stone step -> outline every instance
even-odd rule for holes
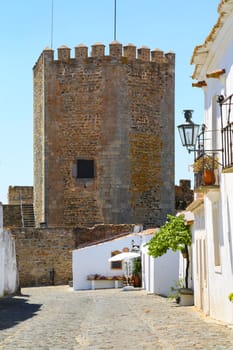
[[[35,222],[34,211],[33,204],[23,204],[22,207],[22,212],[24,227],[35,227]]]

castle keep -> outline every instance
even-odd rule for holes
[[[49,227],[73,227],[79,225],[90,227],[95,224],[127,224],[140,223],[147,227],[156,227],[163,223],[168,212],[174,213],[174,81],[175,55],[171,53],[164,54],[161,50],[151,50],[145,47],[137,49],[131,44],[125,46],[115,41],[109,45],[109,55],[105,54],[105,46],[100,43],[92,45],[90,56],[85,45],[76,46],[73,59],[70,48],[63,46],[57,49],[57,60],[52,49],[45,49],[34,66],[34,206],[36,227],[44,223]]]

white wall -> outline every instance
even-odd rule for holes
[[[207,237],[208,253],[207,257],[209,293],[209,310],[210,316],[216,319],[231,323],[233,323],[233,304],[228,301],[228,294],[233,291],[233,246],[232,242],[233,238],[233,173],[220,173],[220,188],[216,193],[208,192],[205,197],[205,216]],[[207,107],[214,103],[212,97],[222,94],[226,97],[233,93],[233,60],[232,56],[233,42],[233,35],[232,31],[233,19],[233,15],[231,15],[228,20],[224,29],[216,42],[215,47],[221,46],[221,50],[217,50],[218,54],[214,56],[210,66],[209,71],[219,68],[226,68],[226,74],[219,79],[208,79],[208,88],[205,94],[205,104],[207,112],[207,128],[211,118],[212,109]],[[219,266],[216,266],[215,261],[214,227],[216,226],[216,218],[213,217],[213,209],[216,204],[219,208],[218,215],[218,232],[219,240],[220,262]],[[221,129],[220,118],[220,109],[218,112],[218,128]],[[221,144],[221,134],[219,130],[218,135],[218,144]],[[224,116],[223,125],[225,126],[227,121]],[[220,155],[220,163],[221,161],[221,153]],[[231,116],[231,122],[233,121]]]
[[[74,290],[91,289],[91,281],[87,280],[87,275],[98,274],[106,276],[124,275],[124,270],[115,269],[111,269],[111,263],[107,261],[111,256],[111,252],[117,250],[122,251],[123,248],[128,247],[130,251],[132,247],[132,240],[134,240],[134,243],[140,246],[142,242],[141,234],[134,234],[124,237],[120,238],[88,247],[83,248],[79,249],[73,251],[73,286]]]
[[[141,246],[142,254],[142,287],[150,293],[154,293],[167,296],[170,292],[170,289],[179,278],[179,253],[177,252],[168,251],[164,256],[155,259],[147,254],[147,247],[143,246],[152,238],[153,234],[144,236],[139,234],[130,235],[107,242],[79,249],[73,251],[73,286],[74,290],[91,289],[91,281],[87,280],[87,275],[98,274],[107,276],[124,275],[124,270],[111,270],[111,263],[107,261],[111,256],[111,251],[118,250],[122,251],[123,248],[128,247],[130,251],[132,246],[131,244],[132,240],[138,245]]]
[[[16,262],[15,243],[13,237],[12,239],[11,233],[7,231],[3,231],[3,211],[2,204],[0,204],[0,297],[6,294],[10,294],[14,293],[17,289],[18,285],[17,280],[17,266]]]
[[[179,252],[174,252],[170,250],[167,253],[160,257],[156,258],[149,256],[147,252],[148,248],[143,246],[142,251],[142,268],[144,272],[145,276],[143,284],[143,288],[149,292],[149,293],[153,293],[166,296],[171,293],[171,287],[175,285],[175,282],[179,280]]]
[[[233,291],[233,172],[222,173],[220,168],[219,188],[209,190],[204,192],[204,212],[205,226],[202,237],[198,237],[202,231],[194,227],[194,233],[196,241],[201,238],[203,244],[206,239],[206,256],[200,252],[200,258],[199,265],[206,259],[207,269],[207,286],[208,296],[201,293],[200,285],[201,281],[198,276],[195,268],[194,294],[199,293],[195,297],[195,305],[207,311],[208,307],[204,302],[209,301],[209,312],[210,316],[216,319],[227,322],[233,323],[233,305],[228,299],[228,294]],[[208,130],[212,130],[212,125],[215,123],[218,129],[217,138],[218,136],[217,145],[221,145],[221,125],[220,110],[219,106],[216,102],[216,97],[222,94],[225,98],[233,94],[233,58],[232,54],[233,46],[233,4],[230,2],[221,6],[225,6],[224,25],[219,27],[208,43],[207,56],[204,62],[197,80],[206,80],[207,86],[203,89],[205,101],[205,114],[204,122]],[[206,79],[206,73],[220,69],[225,69],[226,73],[220,76],[219,79]],[[223,107],[223,126],[227,125],[227,118],[226,107]],[[216,256],[216,247],[219,247],[219,253],[220,259],[217,263]],[[197,252],[197,245],[195,241],[194,245],[195,255]],[[233,115],[231,111],[231,117],[230,122],[233,122]],[[216,236],[220,241],[216,245]],[[222,157],[219,151],[220,163]],[[212,121],[213,117],[215,117],[216,121]]]
[[[233,323],[233,304],[228,299],[229,292],[233,292],[233,267],[232,240],[233,230],[232,232],[233,224],[233,207],[231,202],[233,178],[233,174],[223,174],[221,181],[221,188],[220,193],[214,195],[213,192],[205,197],[206,229],[208,233],[207,237],[208,251],[209,290],[210,310],[210,316],[219,320],[231,323]],[[216,224],[215,218],[211,214],[213,211],[213,207],[215,203],[219,203],[219,214],[218,227],[219,247],[220,263],[216,267],[215,258],[215,249],[214,236],[212,227]]]
[[[205,219],[204,204],[200,202],[200,205],[194,210],[195,216],[194,224],[192,226],[192,234],[193,238],[192,247],[192,255],[193,273],[194,295],[194,302],[195,306],[202,310],[204,314],[209,315],[209,280],[208,257],[208,250],[207,237],[205,227]]]
[[[125,270],[111,270],[111,263],[107,262],[111,256],[111,252],[115,250],[122,251],[126,246],[130,251],[132,247],[132,239],[134,243],[141,246],[142,270],[142,288],[151,293],[167,296],[170,292],[172,287],[179,278],[179,252],[174,252],[169,250],[166,254],[161,257],[155,259],[147,254],[147,247],[144,245],[152,238],[154,233],[143,235],[143,231],[142,233],[133,234],[103,243],[79,249],[73,250],[73,286],[74,290],[91,289],[91,281],[87,280],[87,276],[97,274],[107,276],[123,275]]]

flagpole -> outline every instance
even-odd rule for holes
[[[116,0],[114,0],[114,42],[116,39]]]
[[[51,7],[51,50],[53,46],[53,0],[52,0]]]

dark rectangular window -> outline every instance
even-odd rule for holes
[[[78,159],[77,162],[77,178],[94,178],[94,160]]]
[[[122,261],[112,261],[111,264],[111,269],[122,269]],[[120,254],[122,252],[117,250],[115,252],[114,250],[111,254],[112,258],[114,255]]]

